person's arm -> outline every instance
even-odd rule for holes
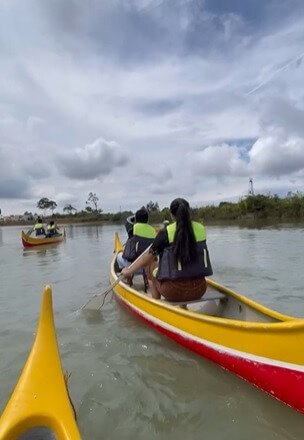
[[[132,268],[124,268],[122,271],[123,276],[127,277],[131,277],[135,272],[151,264],[155,260],[156,256],[160,254],[169,244],[168,240],[167,231],[165,230],[160,230],[153,242],[149,251],[140,256],[136,262],[132,264]]]
[[[129,278],[138,270],[150,265],[154,260],[155,258],[154,254],[149,252],[144,253],[141,257],[139,257],[137,261],[132,264],[132,268],[127,267],[122,269],[121,273],[124,277]]]

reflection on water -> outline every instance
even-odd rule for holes
[[[72,238],[73,240],[74,236],[74,225],[67,225],[69,226],[65,226],[66,237],[68,234],[69,238]]]
[[[52,244],[42,245],[32,247],[24,248],[23,249],[23,256],[40,255],[44,256],[48,253],[52,255],[54,255],[58,254],[58,246],[62,243],[56,243]]]
[[[85,310],[78,311],[81,312],[87,323],[87,324],[92,325],[99,324],[104,320],[103,315],[101,310],[91,310],[85,309]]]
[[[0,357],[0,374],[1,378],[0,411],[8,398],[24,363],[35,332],[40,305],[42,286],[50,283],[53,287],[54,314],[63,367],[73,372],[68,386],[78,414],[78,420],[84,440],[117,439],[137,438],[151,440],[207,439],[266,440],[303,440],[304,417],[213,364],[180,347],[137,320],[114,301],[107,301],[100,313],[87,315],[77,311],[95,293],[106,290],[109,284],[109,268],[113,253],[113,237],[116,230],[120,231],[123,242],[126,237],[123,227],[94,225],[76,225],[66,227],[66,242],[23,250],[20,237],[21,227],[0,228],[0,281],[0,351],[6,355]],[[303,260],[304,236],[302,227],[289,227],[252,229],[236,227],[208,226],[208,243],[214,271],[214,279],[270,307],[291,315],[304,316],[303,288],[304,282]]]
[[[37,265],[40,269],[40,271],[42,267],[49,267],[51,263],[56,263],[60,262],[60,257],[59,259],[60,251],[58,248],[62,243],[58,243],[56,244],[52,244],[37,246],[30,248],[23,248],[23,256],[32,259],[32,264]]]
[[[98,241],[101,237],[102,231],[104,225],[98,224],[91,224],[93,225],[78,223],[80,224],[77,224],[65,226],[66,236],[70,238],[73,238],[77,236],[79,237],[79,234],[84,235],[90,238],[96,238]]]

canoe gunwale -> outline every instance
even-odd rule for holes
[[[304,319],[295,318],[272,311],[213,281],[207,280],[210,286],[226,294],[228,299],[224,305],[232,311],[241,303],[268,317],[280,319],[280,322],[259,322],[239,320],[208,315],[198,311],[192,311],[152,298],[121,281],[113,288],[117,300],[125,309],[157,331],[208,360],[231,372],[299,412],[304,413],[304,352],[298,348],[304,345]],[[117,280],[117,275],[114,270],[115,256],[111,262],[110,281]],[[244,318],[252,316],[250,309],[248,314],[242,314]],[[119,237],[115,235],[115,245],[119,244]]]
[[[168,328],[167,324],[162,321],[157,322],[148,315],[145,316],[142,310],[137,309],[124,298],[117,295],[117,301],[126,309],[136,317],[172,340],[232,373],[246,381],[251,385],[265,392],[273,398],[304,414],[303,388],[300,384],[304,382],[304,369],[303,365],[299,365],[254,355],[246,352],[240,352],[226,346],[222,346],[203,339],[189,338],[189,335],[179,331],[175,327]]]
[[[278,322],[257,322],[238,320],[213,316],[207,315],[182,308],[148,296],[138,291],[122,281],[117,284],[130,293],[148,302],[151,302],[162,308],[173,311],[178,314],[185,317],[190,317],[195,320],[204,322],[213,323],[218,326],[223,326],[247,329],[250,330],[259,330],[263,332],[267,329],[274,331],[283,331],[287,329],[295,329],[304,328],[304,319],[294,318],[284,315],[262,306],[263,313],[272,318],[278,319],[278,316],[285,319]],[[244,297],[228,289],[226,293],[224,286],[220,286],[223,287],[223,293],[229,295],[231,291],[234,298],[245,304],[250,306],[261,312],[261,310],[258,304],[251,300],[245,301]],[[115,255],[111,264],[111,282],[115,281],[118,277],[114,269]],[[122,296],[116,292],[114,287],[115,294]],[[268,313],[264,313],[265,309]],[[208,278],[208,285],[210,281]],[[215,281],[213,285],[217,284]]]
[[[231,354],[237,358],[249,360],[253,362],[256,362],[267,365],[273,365],[275,362],[275,365],[292,371],[296,371],[304,373],[304,365],[299,365],[291,363],[285,361],[275,360],[268,358],[264,356],[255,355],[249,352],[246,352],[213,342],[203,338],[191,335],[191,340],[196,342],[196,343],[205,345],[219,352],[223,352],[227,351]],[[178,334],[180,336],[185,339],[189,337],[188,333],[179,329],[178,330],[173,326],[160,320],[157,318],[153,317],[153,326],[165,328],[169,332]],[[131,312],[135,312],[138,316],[141,315],[141,318],[147,322],[149,315],[138,308],[132,304],[131,306],[123,297],[117,298],[125,304],[122,304],[130,309],[132,308],[135,309]]]

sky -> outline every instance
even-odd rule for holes
[[[137,209],[151,200],[165,208],[176,197],[184,197],[194,206],[237,200],[247,194],[251,177],[256,193],[285,195],[290,191],[304,191],[304,2],[300,0],[75,0],[26,0],[0,0],[0,206],[3,215],[37,211],[36,202],[44,196],[57,202],[59,213],[67,203],[81,211],[91,191],[99,197],[99,207],[106,212]]]

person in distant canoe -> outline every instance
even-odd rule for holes
[[[39,217],[38,217],[33,229],[34,229],[36,237],[37,236],[44,235],[46,234],[45,229],[43,225],[42,219]]]
[[[206,242],[206,232],[204,226],[197,222],[191,221],[189,203],[184,199],[178,198],[173,200],[170,206],[170,211],[173,218],[174,222],[159,231],[148,252],[143,255],[133,264],[132,268],[123,268],[122,273],[125,277],[130,277],[138,270],[143,267],[155,265],[155,258],[159,255],[159,262],[156,276],[154,276],[154,271],[150,271],[149,278],[150,287],[153,298],[160,299],[162,294],[168,301],[188,301],[200,299],[206,291],[207,286],[205,278],[213,273],[210,261],[209,254]]]
[[[50,237],[58,235],[60,235],[59,231],[55,224],[53,220],[52,219],[47,227],[47,232],[46,237]]]
[[[117,254],[117,262],[120,269],[128,266],[140,256],[153,241],[156,236],[156,232],[154,228],[148,224],[149,217],[148,212],[144,207],[135,212],[134,220],[130,217],[129,217],[125,226],[128,235],[128,239],[124,248],[124,252]]]

